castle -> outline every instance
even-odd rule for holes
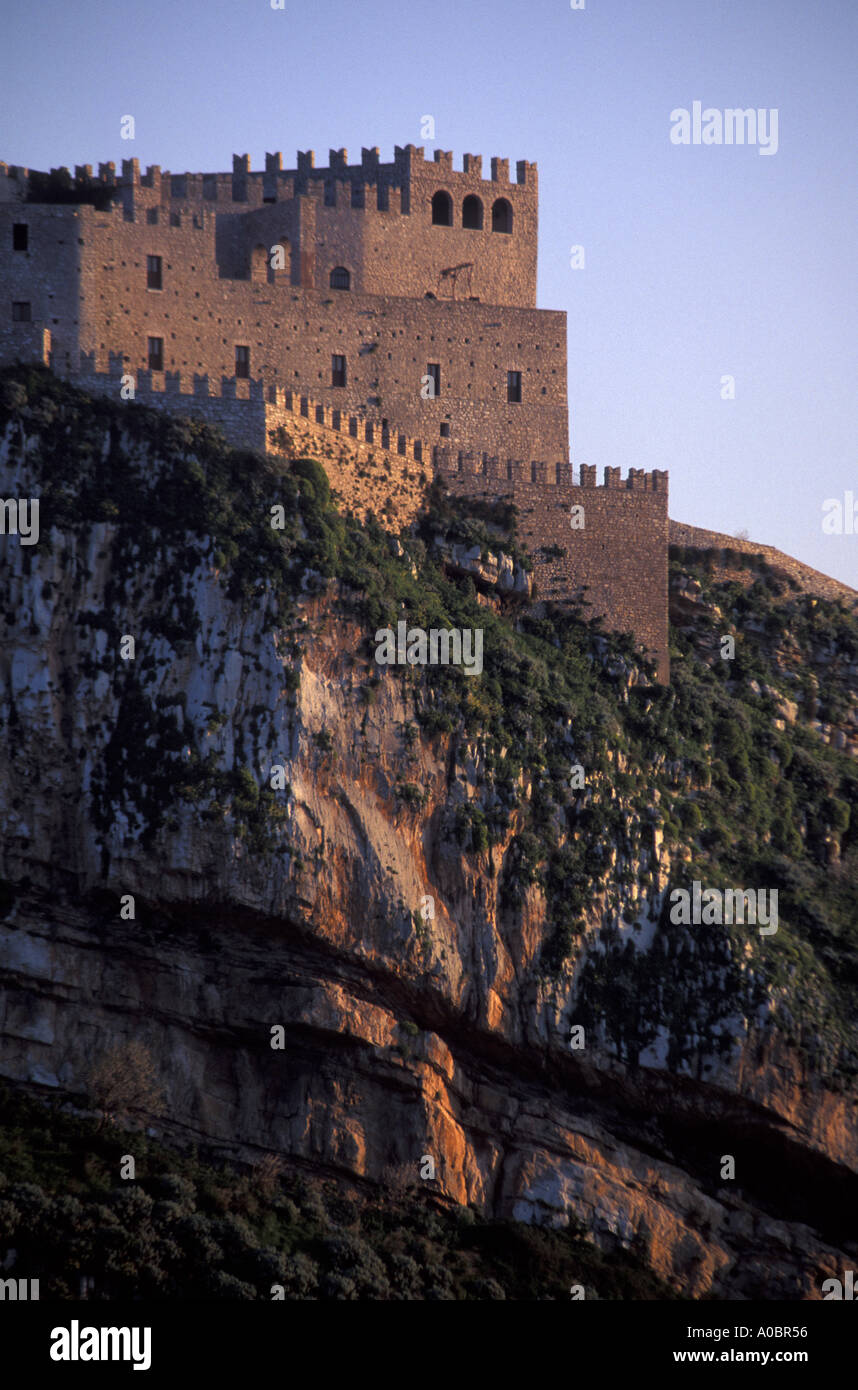
[[[121,383],[132,382],[135,399],[211,419],[236,443],[269,449],[276,426],[301,424],[306,449],[340,460],[336,486],[348,503],[363,503],[357,463],[369,444],[401,486],[389,513],[405,523],[420,494],[415,482],[441,473],[453,493],[514,500],[519,512],[519,533],[534,555],[537,587],[542,598],[582,599],[613,628],[631,631],[656,662],[660,680],[667,681],[667,473],[605,469],[604,486],[596,486],[595,467],[582,466],[576,483],[569,462],[565,313],[536,308],[538,190],[536,165],[519,160],[513,183],[507,160],[492,158],[490,179],[483,177],[481,156],[466,155],[457,171],[450,153],[405,146],[382,164],[378,149],[363,149],[360,164],[349,165],[346,150],[330,151],[328,167],[316,169],[313,152],[298,153],[296,169],[283,170],[281,154],[266,154],[264,171],[252,172],[248,156],[234,156],[232,174],[172,174],[126,159],[119,178],[112,163],[41,174],[0,163],[0,264],[7,293],[0,307],[0,362],[37,361],[91,389],[119,394]]]

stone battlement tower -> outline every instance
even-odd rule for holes
[[[111,163],[43,173],[0,163],[0,268],[5,294],[0,303],[0,362],[35,359],[84,384],[145,378],[147,392],[231,425],[237,418],[225,398],[259,408],[262,397],[308,399],[321,418],[351,419],[382,436],[421,440],[416,456],[451,476],[454,490],[498,491],[501,476],[515,489],[553,477],[549,501],[529,494],[525,531],[532,546],[550,540],[552,591],[583,593],[594,564],[600,577],[590,601],[611,623],[635,630],[666,674],[666,475],[647,493],[645,562],[652,567],[654,519],[659,572],[618,586],[624,600],[611,612],[609,571],[635,565],[635,527],[617,521],[642,507],[640,490],[629,483],[627,501],[590,507],[598,532],[562,535],[556,508],[572,507],[566,388],[566,315],[536,308],[538,185],[536,165],[520,160],[512,182],[507,159],[493,158],[485,178],[480,155],[465,155],[458,170],[451,154],[406,145],[384,164],[377,148],[363,149],[360,163],[349,164],[346,150],[331,150],[327,166],[316,168],[313,151],[298,152],[295,169],[284,169],[281,154],[266,154],[264,170],[252,171],[248,155],[233,156],[232,173],[171,173],[126,159],[119,175]],[[646,590],[647,619],[636,621],[634,592]],[[469,459],[482,460],[477,481]],[[568,557],[558,571],[557,551]]]

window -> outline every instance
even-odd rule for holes
[[[250,372],[250,350],[248,345],[236,345],[235,350],[235,376],[238,378],[249,378]]]
[[[163,345],[163,339],[159,337],[148,337],[148,370],[160,372],[164,370]]]
[[[517,371],[507,371],[507,401],[513,403],[520,403],[522,399],[521,372]]]
[[[260,244],[255,247],[251,254],[251,281],[258,283],[264,282],[268,279],[269,263],[269,254],[265,246]]]
[[[474,195],[469,195],[463,200],[462,211],[462,227],[472,229],[483,229],[483,205],[480,199]]]
[[[339,266],[332,269],[330,275],[330,287],[335,289],[346,290],[350,290],[350,272],[345,267]]]
[[[147,224],[152,225],[157,225],[159,222],[159,207],[153,207],[148,209],[147,208],[146,216]]]
[[[154,290],[160,290],[163,288],[162,281],[162,257],[148,254],[147,259],[147,289]]]
[[[331,360],[331,387],[346,387],[347,381],[346,357],[342,355],[333,354]]]
[[[12,318],[14,322],[31,322],[31,306],[30,302],[13,302],[12,307]]]
[[[453,221],[452,214],[452,199],[446,191],[437,191],[432,198],[432,225],[439,225],[452,226]]]
[[[430,379],[428,398],[435,398],[440,397],[441,391],[441,383],[440,364],[434,363],[427,363],[426,374]]]
[[[451,433],[450,428],[450,424],[445,422],[440,425],[440,437],[445,438],[449,438]]]
[[[505,198],[498,198],[492,206],[492,231],[509,234],[512,232],[512,209],[510,204]]]
[[[28,247],[28,235],[29,229],[28,224],[20,223],[15,223],[12,228],[13,240],[13,251],[27,251]]]

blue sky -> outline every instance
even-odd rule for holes
[[[858,587],[858,536],[822,533],[823,501],[858,490],[855,330],[858,2],[843,0],[590,0],[582,11],[563,0],[410,3],[406,0],[319,0],[272,9],[270,0],[151,0],[144,5],[44,1],[4,15],[4,82],[0,95],[0,158],[37,168],[137,157],[173,170],[229,170],[232,154],[248,152],[256,169],[267,150],[281,149],[289,166],[297,149],[315,148],[320,165],[331,147],[379,146],[385,160],[398,142],[452,150],[457,168],[465,151],[538,162],[540,182],[539,305],[568,311],[572,459],[581,464],[669,468],[672,517],[732,533],[741,528]],[[757,145],[672,145],[670,113],[697,100],[705,107],[778,109],[778,153],[762,156]],[[135,142],[120,140],[120,117],[135,115]],[[434,116],[436,141],[420,140],[421,117]],[[570,268],[572,245],[584,246],[585,268]],[[735,378],[735,400],[722,400],[722,376]]]

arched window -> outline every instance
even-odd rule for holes
[[[510,234],[512,230],[512,208],[509,202],[503,198],[498,198],[492,206],[492,231]]]
[[[339,266],[332,269],[330,276],[330,287],[335,289],[350,290],[350,272],[345,267]]]
[[[453,222],[452,211],[452,198],[446,191],[440,190],[432,197],[432,225],[452,226]]]
[[[483,229],[483,203],[476,195],[467,195],[464,200],[462,206],[462,227],[470,229]]]

